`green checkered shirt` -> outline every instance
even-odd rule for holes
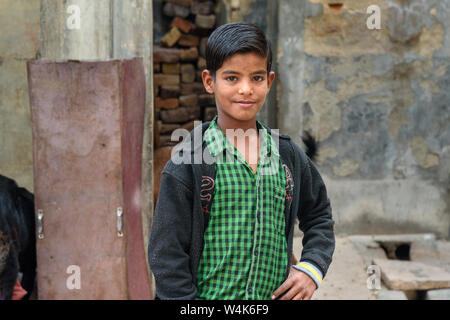
[[[285,203],[285,173],[276,144],[265,128],[258,122],[260,150],[257,172],[255,174],[243,156],[226,137],[217,124],[217,115],[204,134],[204,140],[216,162],[215,196],[211,208],[211,217],[204,235],[204,247],[198,270],[198,299],[271,299],[271,295],[284,281],[284,274],[289,263],[285,233],[284,207]]]

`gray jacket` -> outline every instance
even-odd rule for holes
[[[215,166],[202,164],[176,164],[170,159],[163,170],[160,188],[151,230],[148,251],[149,264],[155,278],[156,294],[159,299],[196,299],[197,270],[203,249],[203,237],[209,215],[203,211],[202,195],[205,175],[215,177]],[[279,151],[282,162],[292,174],[287,174],[287,197],[285,205],[286,234],[288,257],[292,257],[292,252],[295,218],[298,217],[300,230],[304,233],[302,254],[300,260],[312,263],[325,275],[332,260],[335,245],[334,224],[330,202],[322,179],[315,165],[300,148],[288,136],[279,134]],[[192,142],[195,130],[200,130],[203,134],[209,125],[209,121],[191,131]],[[278,134],[263,124],[274,137]],[[285,279],[289,274],[289,265],[285,272]],[[193,160],[194,145],[190,155]],[[202,151],[206,146],[202,145]]]

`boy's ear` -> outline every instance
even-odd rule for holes
[[[214,79],[212,75],[209,70],[206,69],[202,71],[202,80],[205,88],[208,93],[213,94],[214,94]]]
[[[269,71],[268,80],[268,88],[270,89],[272,85],[275,78],[275,74],[272,70],[270,73]]]

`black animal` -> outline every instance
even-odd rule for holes
[[[0,299],[9,300],[12,296],[14,286],[18,277],[19,271],[23,274],[21,285],[27,291],[27,295],[22,299],[28,299],[34,288],[36,273],[36,248],[35,225],[34,200],[34,195],[24,188],[19,187],[15,181],[4,176],[0,175],[0,292],[1,294]]]
[[[303,135],[302,140],[305,145],[305,152],[310,159],[314,162],[315,162],[317,157],[318,151],[318,144],[315,139],[308,131],[304,131]]]

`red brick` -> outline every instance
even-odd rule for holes
[[[197,119],[200,117],[200,109],[199,105],[194,107],[181,107],[176,109],[170,110],[161,110],[161,119],[166,123],[184,123],[192,120]]]
[[[154,63],[159,63],[163,62],[168,63],[175,63],[179,61],[180,60],[180,56],[181,50],[179,49],[175,49],[163,48],[159,46],[154,46],[153,51],[153,57]]]
[[[196,94],[193,94],[185,96],[180,96],[179,101],[180,105],[183,107],[194,107],[198,105],[198,97]]]
[[[172,47],[177,43],[181,36],[182,35],[178,28],[174,27],[169,31],[169,32],[165,34],[161,41],[162,43],[168,47]]]
[[[176,17],[172,22],[172,26],[175,27],[176,27],[185,33],[189,33],[191,30],[195,28],[195,25],[189,21],[179,17]]]
[[[214,12],[214,3],[211,1],[202,1],[202,2],[193,0],[191,4],[191,13],[195,15],[197,14],[208,15]]]
[[[170,133],[179,128],[181,128],[182,127],[178,124],[168,124],[162,123],[161,125],[160,132],[161,134],[165,134]]]
[[[163,63],[162,66],[162,73],[167,74],[179,74],[180,72],[180,64],[178,63]]]
[[[206,29],[210,29],[214,28],[216,21],[216,16],[212,14],[213,15],[207,15],[197,14],[195,20],[195,24],[200,27]]]
[[[180,46],[189,47],[195,47],[199,46],[200,41],[200,37],[193,35],[181,35],[180,40],[179,38],[178,43]]]
[[[182,61],[194,61],[198,59],[198,49],[195,47],[189,49],[183,50],[180,51],[180,55],[179,56]]]
[[[176,98],[163,99],[161,98],[155,98],[155,108],[162,109],[175,109],[179,107],[179,100]]]
[[[172,147],[182,141],[182,140],[181,136],[179,141],[172,141],[172,135],[170,134],[161,134],[159,137],[159,148],[168,147]]]
[[[192,83],[182,83],[181,86],[181,95],[199,94],[206,94],[206,91],[204,87],[203,83],[199,82],[196,82]]]
[[[195,81],[196,75],[196,71],[194,65],[190,64],[182,64],[181,67],[181,81],[184,83],[192,83]]]
[[[155,86],[159,85],[163,86],[168,85],[179,85],[180,83],[180,76],[178,75],[174,75],[158,74],[154,74],[153,81],[154,79],[154,84]]]
[[[175,98],[179,97],[180,93],[180,86],[176,85],[172,85],[168,86],[161,86],[160,94],[159,94],[161,98]]]

